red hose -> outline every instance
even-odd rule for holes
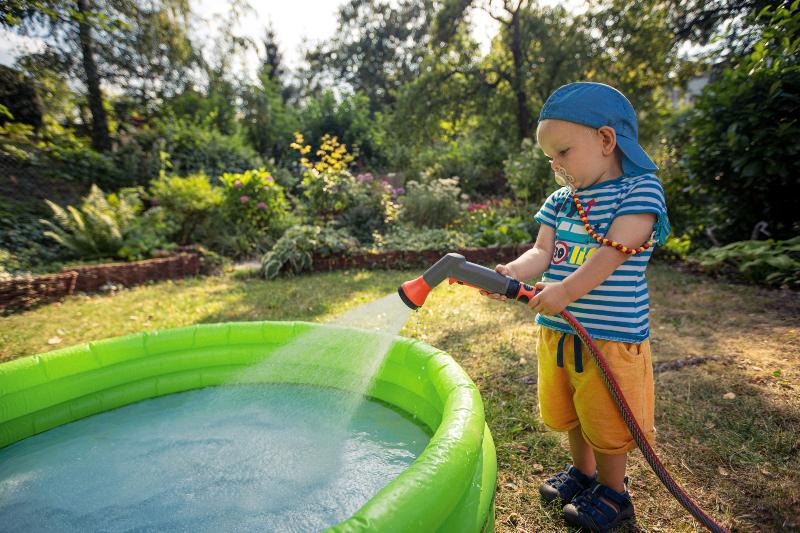
[[[651,468],[669,491],[696,519],[712,532],[727,532],[727,530],[718,524],[695,503],[688,495],[672,478],[656,455],[654,450],[646,439],[609,368],[599,349],[589,334],[570,312],[564,310],[560,314],[570,325],[575,332],[588,347],[594,361],[598,367],[606,385],[622,415],[624,421],[632,436]]]

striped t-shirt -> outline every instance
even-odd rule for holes
[[[641,253],[630,257],[599,285],[582,297],[568,305],[566,309],[574,315],[592,337],[638,344],[649,337],[649,298],[645,272],[653,247]],[[640,213],[655,213],[657,217],[652,240],[661,245],[669,233],[669,224],[662,185],[655,175],[647,174],[638,176],[625,176],[576,190],[588,219],[598,235],[605,235],[616,216]],[[564,186],[550,195],[534,217],[538,222],[553,227],[556,232],[554,253],[549,268],[543,275],[543,282],[559,282],[577,270],[600,245],[587,232],[579,217],[569,189]],[[536,323],[561,332],[572,333],[570,326],[558,315],[537,314]]]

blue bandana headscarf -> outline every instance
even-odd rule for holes
[[[550,119],[564,120],[596,128],[608,125],[615,130],[617,145],[623,153],[622,164],[623,176],[639,175],[658,170],[657,166],[638,143],[638,128],[636,114],[630,102],[621,92],[607,85],[593,82],[575,82],[560,87],[547,99],[539,115],[539,121]]]

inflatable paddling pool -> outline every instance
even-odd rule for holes
[[[257,374],[257,382],[311,385],[350,391],[366,371],[363,359],[348,356],[347,345],[368,343],[380,334],[360,330],[298,322],[259,322],[199,325],[114,338],[71,347],[0,364],[0,448],[60,425],[149,398],[227,383],[246,368],[267,360],[287,346],[301,342],[303,351],[314,356],[298,358],[281,357]],[[349,518],[332,527],[328,531],[493,531],[496,455],[477,388],[459,366],[446,354],[420,342],[398,337],[393,340],[383,364],[365,394],[407,414],[429,429],[432,437],[420,456]],[[314,335],[331,331],[335,335]]]

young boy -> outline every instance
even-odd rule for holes
[[[597,342],[647,438],[653,441],[653,379],[649,340],[648,293],[645,272],[654,244],[662,244],[670,231],[662,185],[652,172],[658,168],[639,145],[636,112],[622,93],[604,84],[581,82],[562,86],[548,98],[539,116],[537,139],[563,188],[552,193],[534,217],[541,225],[534,247],[509,264],[496,266],[498,272],[524,281],[545,274],[536,287],[543,290],[528,304],[537,312],[536,323],[540,326],[537,346],[539,407],[544,422],[551,430],[568,432],[572,464],[539,487],[543,499],[563,501],[565,518],[572,525],[603,531],[634,515],[627,488],[626,467],[627,453],[636,446],[590,355],[558,313],[567,308]]]

